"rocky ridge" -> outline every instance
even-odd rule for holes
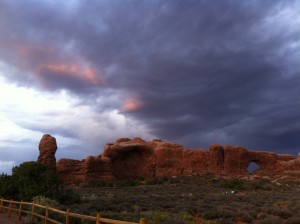
[[[154,139],[151,141],[146,141],[140,138],[128,139],[130,138],[122,138],[113,143],[106,144],[102,154],[95,156],[89,156],[84,160],[61,159],[54,165],[56,148],[56,143],[51,135],[44,135],[39,145],[40,155],[38,161],[49,165],[56,169],[58,176],[63,180],[66,185],[72,185],[89,184],[97,182],[134,179],[142,177],[146,179],[160,177],[183,176],[198,175],[210,173],[227,176],[248,175],[247,169],[250,163],[255,162],[259,167],[254,173],[258,175],[269,174],[277,174],[291,171],[295,172],[300,171],[300,157],[286,154],[278,154],[266,151],[258,151],[248,150],[240,146],[234,146],[214,144],[207,149],[188,149],[178,144]]]

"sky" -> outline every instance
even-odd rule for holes
[[[36,160],[38,156],[38,143],[45,132],[56,137],[58,148],[56,158],[82,159],[90,155],[99,155],[106,144],[122,137],[140,137],[148,141],[156,138],[180,144],[187,148],[208,148],[211,144],[238,145],[254,150],[264,150],[297,155],[300,151],[300,0],[185,0],[92,0],[88,1],[70,0],[46,0],[40,1],[0,0],[0,172],[9,173],[12,167],[25,161]]]

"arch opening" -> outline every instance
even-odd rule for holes
[[[251,161],[248,166],[247,168],[247,172],[250,174],[252,174],[256,172],[260,167],[260,166],[257,162]]]

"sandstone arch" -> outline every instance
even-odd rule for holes
[[[144,177],[148,178],[153,177],[153,172],[148,164],[151,164],[151,160],[153,153],[153,149],[146,143],[140,141],[136,142],[125,140],[127,141],[117,141],[117,144],[107,144],[102,156],[108,157],[111,161],[112,167],[112,171],[116,179],[122,180],[125,179],[133,179],[139,177]]]

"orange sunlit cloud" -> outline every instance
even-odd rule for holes
[[[56,65],[48,64],[50,65],[42,65],[41,68],[57,73],[62,73],[70,75],[74,75],[72,74],[77,73],[77,66],[75,65],[68,65],[64,64]]]
[[[98,78],[95,70],[89,67],[85,68],[87,67],[80,65],[82,63],[75,64],[71,64],[64,63],[60,64],[42,64],[39,68],[39,73],[43,72],[48,71],[55,73],[56,75],[69,76],[77,77],[86,81],[91,84],[95,85],[104,83],[104,81]]]
[[[142,107],[142,103],[139,101],[135,99],[127,99],[124,104],[123,107],[123,111],[126,112],[130,112],[135,111]]]
[[[73,77],[93,85],[105,84],[103,77],[99,77],[99,71],[93,68],[89,65],[81,58],[71,59],[72,58],[66,59],[62,59],[62,62],[58,62],[59,58],[59,55],[56,55],[56,51],[52,47],[29,44],[23,44],[17,47],[17,52],[19,56],[28,58],[37,57],[41,55],[47,60],[41,64],[37,65],[33,62],[36,60],[32,60],[31,67],[37,67],[36,74],[42,74],[46,72],[50,72],[58,76],[66,76]],[[53,59],[49,64],[49,58],[54,58]]]
[[[82,73],[86,78],[87,79],[93,84],[95,84],[95,85],[99,82],[96,75],[95,71],[90,68],[86,68],[88,69],[85,69]]]

